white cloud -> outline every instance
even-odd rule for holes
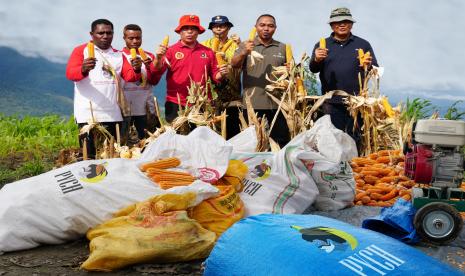
[[[173,31],[181,15],[194,13],[200,16],[202,25],[206,27],[210,18],[218,14],[227,15],[235,25],[231,32],[246,37],[257,16],[264,13],[271,13],[276,17],[278,27],[275,38],[283,42],[292,44],[297,58],[305,51],[309,53],[320,37],[329,35],[330,30],[327,21],[332,8],[340,6],[348,6],[357,22],[354,26],[353,33],[370,41],[380,64],[386,68],[385,76],[381,83],[381,89],[387,91],[408,89],[451,91],[465,92],[465,84],[463,77],[465,66],[462,50],[465,39],[460,32],[463,25],[461,11],[465,10],[465,1],[456,0],[432,1],[414,0],[372,1],[368,0],[348,1],[281,1],[249,1],[245,0],[225,1],[188,1],[183,0],[157,1],[138,0],[132,1],[67,0],[55,1],[26,0],[24,1],[12,1],[0,7],[0,25],[4,26],[0,38],[0,45],[13,47],[29,55],[42,55],[52,60],[65,62],[74,47],[89,40],[90,23],[97,18],[109,18],[115,25],[115,36],[113,45],[117,48],[123,47],[121,31],[124,25],[131,23],[139,24],[144,30],[144,48],[152,52],[166,34],[170,34],[171,41],[178,37]],[[439,97],[463,97],[445,93]],[[206,39],[210,36],[208,31],[199,38]]]

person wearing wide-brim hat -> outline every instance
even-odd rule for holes
[[[218,102],[220,112],[226,110],[227,117],[226,120],[226,134],[228,139],[234,136],[240,132],[240,127],[239,110],[238,108],[242,106],[241,99],[240,69],[229,68],[229,72],[227,76],[227,81],[222,82],[222,85],[217,86]],[[229,65],[240,42],[239,37],[235,34],[228,38],[229,31],[234,26],[225,15],[217,15],[212,18],[207,28],[212,31],[213,37],[202,42],[202,44],[210,48],[214,47],[214,41],[218,42],[216,51],[221,53]]]
[[[321,85],[322,94],[335,90],[342,90],[353,95],[358,95],[360,90],[359,81],[359,74],[363,82],[366,70],[370,70],[373,65],[378,66],[374,52],[369,42],[351,33],[352,27],[355,22],[349,9],[342,6],[331,11],[330,17],[328,22],[332,30],[331,35],[325,39],[326,48],[321,48],[319,43],[315,44],[312,55],[310,65],[310,70],[314,73],[319,73]],[[354,121],[348,112],[342,98],[338,96],[334,96],[323,104],[323,112],[330,115],[333,124],[338,128],[346,132],[353,137],[359,147],[361,140],[360,127],[353,130]],[[370,56],[365,59],[361,65],[358,58],[358,50],[361,49],[365,52],[370,52]],[[361,127],[362,121],[358,117],[357,125]]]
[[[205,88],[208,80],[209,79],[216,84],[220,83],[228,73],[227,65],[218,66],[215,54],[211,49],[198,43],[197,39],[198,35],[204,32],[205,28],[201,26],[199,17],[195,15],[185,15],[180,18],[179,23],[175,30],[180,36],[180,40],[176,43],[168,47],[160,45],[156,52],[156,58],[153,64],[153,69],[160,77],[166,70],[167,89],[165,107],[165,118],[169,123],[177,117],[179,108],[185,106],[187,102],[188,90],[192,82],[198,83]]]

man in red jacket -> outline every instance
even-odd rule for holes
[[[66,75],[68,79],[74,81],[75,85],[74,102],[74,114],[80,130],[86,125],[91,122],[98,122],[103,126],[114,136],[116,136],[116,125],[122,123],[122,116],[120,107],[123,107],[125,103],[123,91],[121,89],[120,78],[132,83],[141,79],[141,59],[132,59],[131,64],[123,57],[122,53],[112,48],[111,45],[113,38],[113,24],[109,21],[105,19],[99,19],[92,22],[90,35],[95,46],[95,57],[89,57],[89,51],[86,43],[75,48],[72,53],[67,64]],[[91,130],[90,133],[85,133],[82,138],[86,141],[89,157],[95,157],[94,135]],[[82,148],[82,139],[79,140]]]
[[[160,77],[167,69],[168,71],[166,76],[167,84],[167,94],[165,106],[165,119],[170,122],[177,117],[179,106],[185,106],[188,93],[188,87],[190,87],[191,80],[205,86],[208,77],[215,83],[219,83],[228,73],[227,65],[218,66],[215,54],[211,49],[200,44],[197,40],[198,35],[203,33],[205,30],[200,24],[199,16],[194,15],[185,15],[180,18],[178,27],[174,31],[180,35],[180,40],[170,47],[160,46],[156,53],[156,58],[154,62],[154,69]]]
[[[145,129],[154,129],[155,126],[147,126],[147,116],[155,116],[155,105],[152,92],[153,86],[159,82],[161,75],[157,75],[151,67],[155,56],[151,53],[144,51],[146,56],[144,61],[138,50],[142,44],[142,29],[137,24],[129,24],[124,27],[123,34],[123,38],[127,46],[123,48],[123,54],[127,61],[131,63],[132,57],[131,59],[130,49],[136,49],[137,58],[141,59],[143,63],[141,68],[142,80],[137,82],[125,82],[124,86],[123,86],[125,97],[130,107],[130,116],[124,117],[123,130],[123,134],[126,135],[129,131],[130,126],[134,125],[137,131],[139,140],[145,138]],[[154,118],[155,123],[159,128],[159,123],[158,118]]]

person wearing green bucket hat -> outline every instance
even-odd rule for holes
[[[349,9],[344,7],[340,7],[331,11],[330,17],[328,23],[333,31],[329,37],[323,38],[314,46],[309,67],[312,73],[319,73],[322,94],[335,90],[342,90],[352,95],[358,95],[361,89],[359,82],[359,75],[363,84],[367,70],[371,70],[373,65],[378,66],[374,52],[369,42],[359,37],[352,34],[352,27],[355,22]],[[354,129],[354,120],[350,115],[341,96],[334,96],[330,99],[325,101],[322,107],[324,114],[329,114],[332,122],[337,128],[342,130],[349,134],[355,141],[360,151],[362,137],[360,129],[363,123],[360,116],[357,119],[357,127]],[[360,61],[358,53],[362,51],[368,55]]]

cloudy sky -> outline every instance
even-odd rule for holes
[[[123,44],[121,31],[124,25],[131,23],[139,24],[143,28],[144,48],[152,52],[166,34],[170,34],[172,42],[176,36],[174,30],[181,15],[194,13],[200,15],[202,26],[207,26],[210,18],[218,14],[227,15],[235,25],[231,32],[239,34],[243,38],[247,36],[258,15],[271,12],[277,19],[278,30],[275,34],[276,39],[293,45],[295,56],[299,57],[304,52],[310,53],[313,46],[320,37],[329,35],[330,31],[327,21],[332,8],[343,6],[349,7],[357,23],[353,26],[353,33],[366,39],[371,43],[380,64],[385,67],[385,74],[381,83],[381,90],[387,94],[400,92],[415,95],[425,95],[431,98],[456,100],[460,99],[465,100],[465,57],[464,50],[465,38],[463,34],[465,1],[459,0],[428,1],[420,0],[397,0],[383,1],[365,0],[349,1],[313,0],[287,1],[279,0],[257,1],[245,0],[221,1],[199,0],[195,1],[179,0],[160,1],[156,0],[111,1],[89,0],[30,0],[14,1],[0,0],[0,25],[3,29],[0,33],[0,45],[15,48],[28,55],[40,55],[55,61],[65,62],[74,47],[89,40],[90,23],[96,18],[107,18],[115,24],[114,47],[121,48]],[[207,39],[211,34],[206,32],[199,39]]]

